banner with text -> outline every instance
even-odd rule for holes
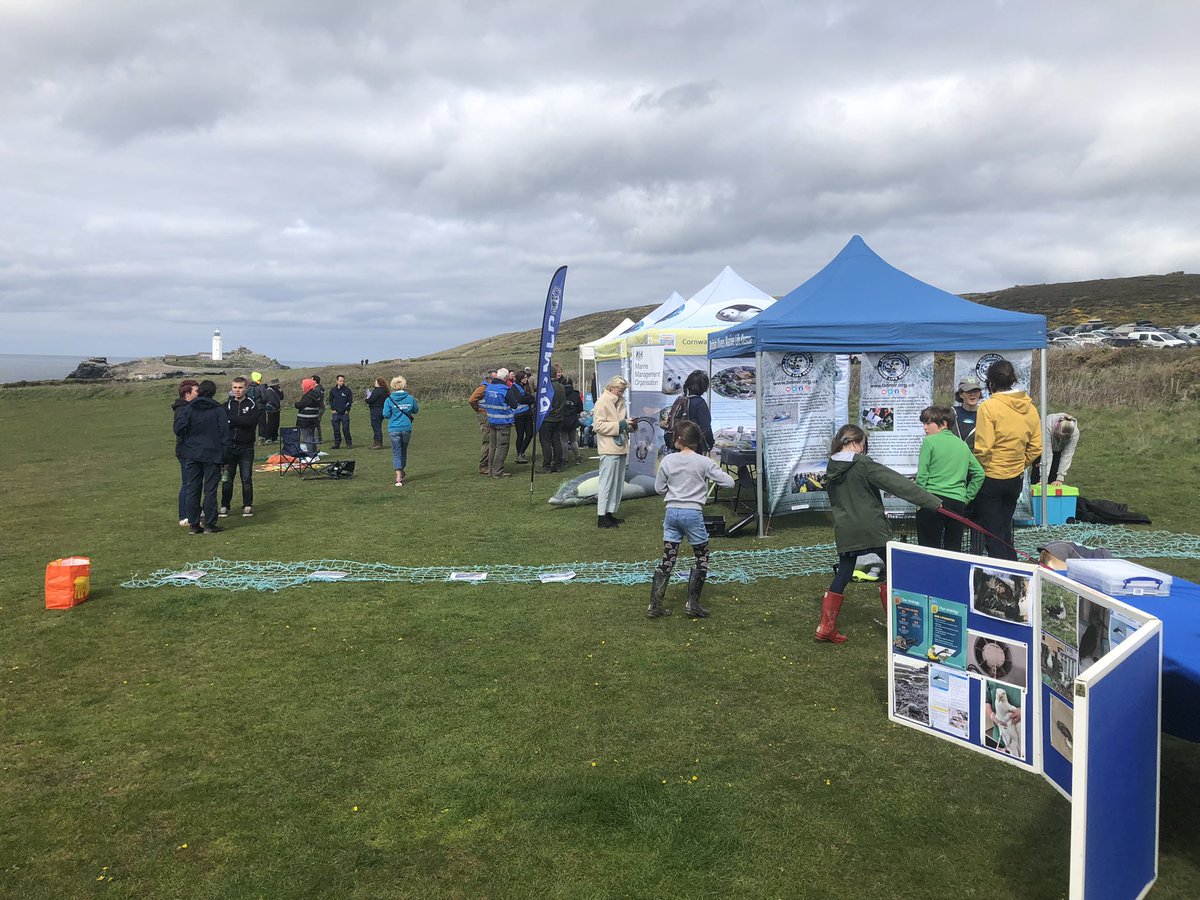
[[[774,514],[829,508],[828,496],[824,490],[825,470],[832,436],[838,425],[835,407],[839,380],[845,377],[834,354],[798,352],[769,352],[762,354],[764,462],[767,474],[767,508]]]
[[[857,423],[868,435],[868,451],[872,458],[906,475],[915,474],[918,466],[920,447],[925,435],[919,416],[923,409],[932,404],[934,354],[930,352],[909,353],[889,352],[880,354],[867,353],[862,355],[859,414]]]

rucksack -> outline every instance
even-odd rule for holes
[[[565,419],[577,419],[581,411],[580,396],[578,392],[573,389],[567,389],[564,403],[563,412]]]
[[[675,437],[675,430],[679,422],[690,421],[690,397],[684,395],[674,401],[667,416],[664,428],[664,442],[668,450],[674,451]]]

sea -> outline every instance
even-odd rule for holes
[[[85,357],[70,355],[48,355],[0,354],[0,384],[24,380],[45,380],[66,378]],[[317,369],[331,364],[306,361],[280,361],[291,368],[308,369]],[[107,359],[110,364],[129,361],[143,357],[116,356],[108,356]]]

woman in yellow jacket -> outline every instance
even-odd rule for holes
[[[1012,520],[1021,491],[1025,469],[1042,455],[1042,430],[1040,416],[1027,393],[1014,388],[1017,378],[1011,362],[1001,359],[990,366],[986,381],[990,395],[979,408],[976,424],[974,452],[984,471],[984,481],[975,500],[975,515],[979,525],[1000,539],[984,536],[988,557],[1017,560],[1013,544]]]

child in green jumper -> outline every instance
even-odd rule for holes
[[[984,476],[982,467],[968,446],[955,432],[956,414],[950,407],[929,406],[920,413],[920,420],[927,435],[921,445],[916,484],[942,500],[944,509],[962,516],[982,485]],[[935,511],[918,509],[916,516],[918,541],[920,545],[962,552],[963,524]]]

